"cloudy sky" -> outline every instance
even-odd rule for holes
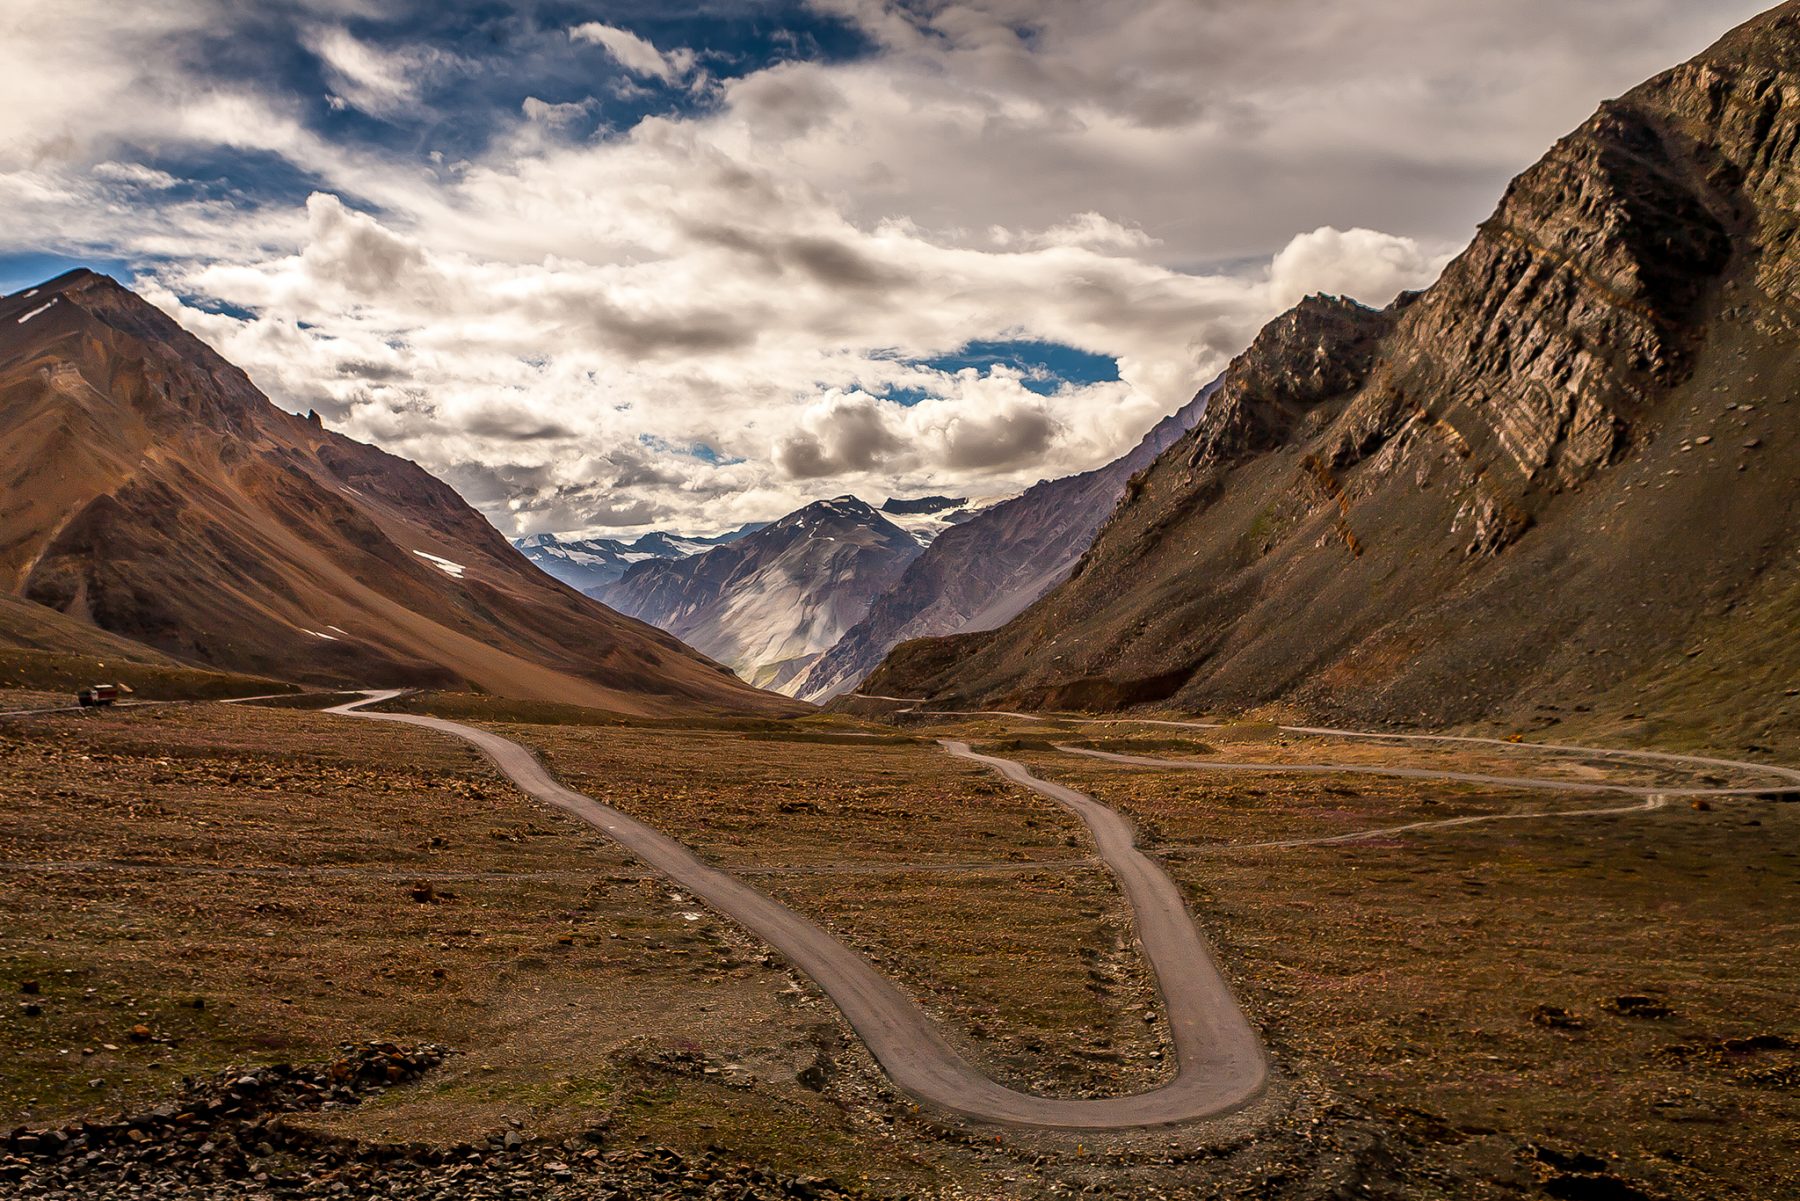
[[[1689,56],[1764,6],[1762,0],[720,0],[682,6],[655,0],[153,0],[7,0],[0,26],[0,291],[24,287],[79,261],[119,275],[247,369],[276,402],[421,462],[455,484],[509,535],[542,531],[719,530],[832,495],[998,494],[1107,461],[1184,401],[1271,317],[1309,291],[1342,292],[1376,304],[1429,281],[1491,210],[1507,181],[1606,98]]]

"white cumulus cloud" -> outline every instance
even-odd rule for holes
[[[705,530],[771,518],[821,495],[994,494],[1099,465],[1124,451],[1245,346],[1261,324],[1310,291],[1347,294],[1374,305],[1430,282],[1518,172],[1604,98],[1697,51],[1764,0],[1438,1],[1422,20],[1418,1],[960,0],[956,4],[813,0],[862,30],[873,50],[845,61],[774,61],[714,82],[715,59],[606,23],[533,27],[528,13],[476,63],[468,39],[433,46],[380,30],[379,7],[354,0],[298,0],[272,9],[211,0],[140,4],[61,0],[12,5],[0,21],[0,252],[104,256],[133,262],[141,291],[245,368],[277,402],[419,461],[455,484],[508,534],[662,527]],[[341,104],[413,134],[359,142],[331,137],[316,74],[302,87],[213,71],[219,39],[259,29],[279,10]],[[1118,379],[1054,384],[1007,363],[957,369],[955,355],[972,341],[1056,344],[1116,363]],[[436,84],[515,82],[476,138],[445,152]],[[528,47],[550,44],[600,74],[592,93],[538,71]],[[624,89],[685,102],[614,126],[606,105]],[[217,176],[235,157],[280,167],[284,189]]]
[[[634,73],[672,83],[687,75],[694,68],[695,56],[691,50],[682,47],[666,54],[644,38],[628,30],[595,21],[574,26],[568,31],[571,39],[600,46],[619,64]]]

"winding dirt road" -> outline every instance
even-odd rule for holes
[[[1324,774],[1356,774],[1480,784],[1509,788],[1587,793],[1707,797],[1800,794],[1800,782],[1792,785],[1696,788],[1640,784],[1618,784],[1534,777],[1515,777],[1430,769],[1347,764],[1300,764],[1163,758],[1135,755],[1074,746],[1056,745],[1058,751],[1120,764],[1160,769],[1248,773]],[[1742,770],[1759,770],[1786,775],[1787,769],[1714,760],[1699,761]],[[1622,755],[1651,754],[1635,752],[1618,752]]]
[[[976,754],[961,744],[948,744],[951,753],[980,762],[1070,808],[1087,824],[1133,909],[1136,928],[1163,995],[1177,1056],[1177,1074],[1168,1084],[1148,1092],[1110,1099],[1036,1097],[1001,1086],[972,1065],[947,1042],[922,1010],[855,951],[820,926],[724,871],[706,864],[680,843],[630,816],[558,784],[528,750],[498,734],[428,716],[361,711],[399,693],[377,692],[327,711],[419,726],[469,741],[523,791],[596,827],[697,898],[781,952],[830,996],[898,1089],[926,1105],[979,1121],[1036,1127],[1116,1130],[1194,1121],[1231,1112],[1258,1097],[1267,1083],[1268,1067],[1260,1042],[1218,970],[1173,881],[1134,845],[1130,824],[1114,811],[1072,790],[1037,779],[1017,763]]]
[[[1132,825],[1116,811],[1073,789],[1036,777],[1019,762],[975,752],[964,742],[939,740],[946,752],[979,764],[1066,807],[1084,823],[1132,910],[1136,934],[1159,987],[1176,1053],[1177,1074],[1166,1084],[1141,1094],[1097,1099],[1057,1098],[1022,1093],[997,1083],[958,1054],[914,1002],[837,937],[642,822],[558,783],[527,749],[495,733],[434,717],[367,711],[365,707],[398,696],[399,691],[377,691],[326,712],[419,726],[474,744],[521,790],[592,825],[694,896],[783,954],[828,994],[900,1091],[931,1107],[982,1122],[1076,1130],[1119,1130],[1190,1122],[1225,1115],[1253,1101],[1266,1087],[1270,1069],[1259,1038],[1233,997],[1173,880],[1136,846]],[[1628,793],[1644,798],[1643,804],[1612,809],[1469,817],[1313,839],[1252,845],[1274,847],[1343,842],[1406,830],[1490,820],[1624,813],[1659,808],[1668,795],[1727,795],[1800,791],[1800,772],[1751,764],[1647,752],[1595,752],[1584,748],[1554,747],[1557,751],[1771,773],[1794,786],[1769,789],[1677,789],[1356,765],[1282,765],[1165,760],[1087,750],[1076,752],[1131,765],[1240,771],[1354,772],[1578,792]],[[1294,728],[1294,733],[1359,735],[1349,732]],[[1454,741],[1451,736],[1373,736]],[[1205,723],[1157,722],[1203,728]]]
[[[1645,795],[1654,791],[1674,796],[1800,794],[1800,769],[1711,757],[1641,750],[1600,748],[1479,736],[1358,731],[1327,727],[1275,725],[1281,733],[1315,737],[1397,742],[1477,745],[1515,752],[1543,753],[1640,762],[1690,769],[1714,768],[1771,775],[1782,781],[1780,786],[1731,789],[1657,789],[1620,785],[1589,789]],[[1226,723],[1144,718],[1085,718],[995,710],[931,710],[923,707],[928,700],[856,692],[852,697],[907,704],[899,713],[943,717],[1008,717],[1030,722],[1087,725],[1141,725],[1198,730],[1226,729]],[[1430,778],[1434,775],[1424,769],[1359,768],[1341,765],[1283,765],[1211,763],[1218,770],[1293,770],[1311,772],[1357,772]],[[1436,773],[1439,778],[1580,791],[1584,788],[1562,781],[1530,781],[1517,778]],[[1144,760],[1146,766],[1196,766],[1191,762]],[[1058,745],[1058,751],[1114,756]]]

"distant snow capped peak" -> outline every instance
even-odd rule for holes
[[[848,522],[853,524],[875,526],[883,523],[883,516],[866,502],[852,494],[817,500],[789,513],[772,524],[771,528],[782,530],[809,527],[819,522],[832,523]]]
[[[849,494],[816,502],[806,508],[842,513],[861,519],[874,515],[875,511],[869,504],[858,497]]]
[[[928,546],[947,529],[964,522],[1009,496],[976,498],[937,496],[915,498],[890,498],[881,505],[881,516],[905,530],[924,546]]]
[[[596,597],[612,608],[667,630],[759,686],[781,691],[790,687],[820,654],[863,616],[871,600],[885,591],[923,550],[916,536],[856,496],[844,495],[810,502],[759,531],[699,555],[641,564]]]
[[[935,513],[965,507],[968,503],[968,497],[931,496],[909,499],[891,497],[881,505],[881,512],[891,515],[914,515]]]
[[[676,560],[690,557],[742,538],[764,527],[762,523],[751,523],[719,535],[695,536],[653,530],[628,542],[614,538],[577,538],[546,531],[514,539],[513,545],[540,569],[588,595],[595,595],[623,577],[632,565],[654,559]]]

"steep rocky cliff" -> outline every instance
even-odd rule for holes
[[[1800,8],[1790,2],[1738,30],[1698,58],[1609,103],[1516,181],[1469,248],[1430,290],[1374,315],[1315,300],[1276,322],[1230,369],[1208,416],[1140,478],[1068,582],[1000,631],[901,645],[865,687],[872,692],[1013,704],[1103,706],[1162,701],[1189,708],[1286,705],[1323,714],[1430,723],[1487,717],[1523,720],[1606,698],[1623,712],[1634,695],[1704,664],[1718,667],[1668,710],[1727,689],[1739,697],[1747,728],[1795,720],[1786,692],[1798,668],[1800,491],[1793,393],[1800,384],[1800,163]]]

